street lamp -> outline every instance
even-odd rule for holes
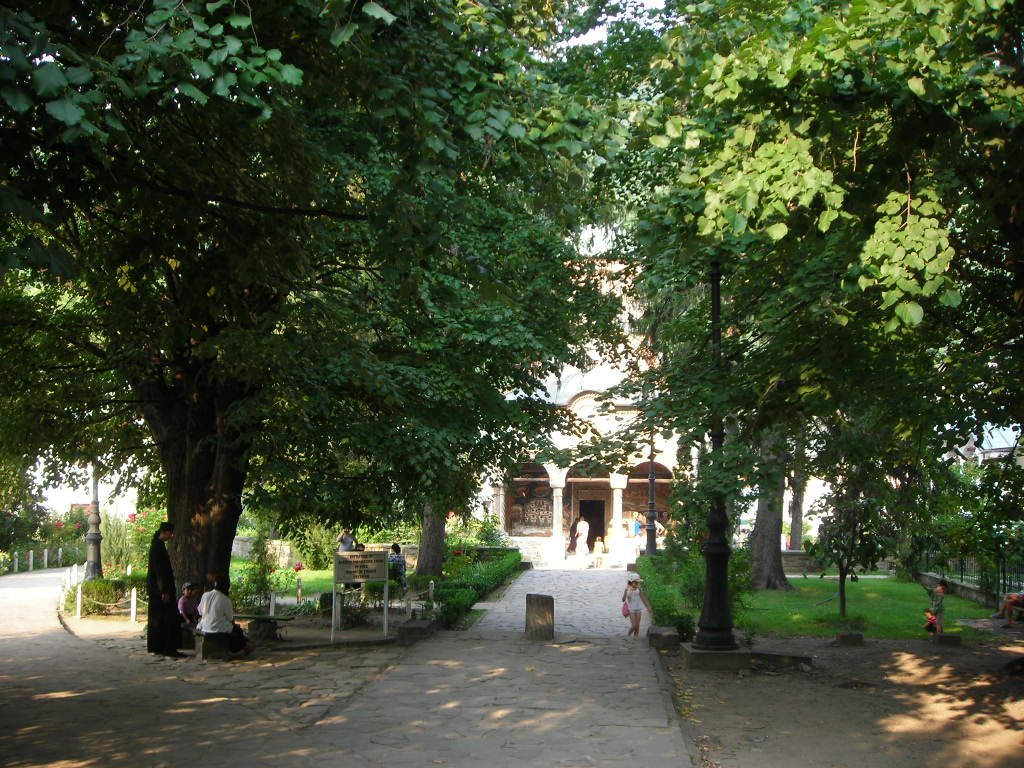
[[[656,488],[654,435],[652,430],[650,439],[649,452],[648,497],[648,501],[646,517],[646,543],[645,554],[650,555],[655,555],[657,550],[656,537],[656,505],[655,494]]]
[[[101,552],[101,544],[102,536],[100,532],[99,497],[98,488],[99,478],[97,470],[94,464],[92,478],[92,499],[88,521],[88,531],[85,537],[87,548],[87,553],[84,580],[88,581],[103,578]]]
[[[703,650],[733,650],[738,647],[732,632],[733,627],[729,603],[728,586],[728,562],[731,551],[726,534],[729,521],[726,513],[724,495],[720,490],[714,490],[707,520],[708,538],[703,547],[706,567],[704,602],[694,643],[695,648]],[[711,288],[712,365],[716,373],[720,371],[721,341],[720,315],[721,307],[720,286],[722,273],[716,260],[710,268]],[[710,432],[712,451],[711,464],[720,461],[724,442],[724,426],[721,414],[716,412],[713,416]]]

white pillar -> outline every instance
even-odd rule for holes
[[[130,620],[133,624],[137,622],[137,588],[132,587],[130,594]]]
[[[552,487],[552,536],[564,539],[565,535],[563,528],[563,516],[562,512],[563,500],[563,487]]]
[[[34,550],[30,549],[28,551],[28,571],[33,571],[34,567]]]
[[[48,569],[48,556],[49,552],[48,548],[43,548],[43,569]]]
[[[496,506],[496,512],[499,522],[501,530],[507,531],[506,522],[506,494],[505,485],[502,483],[494,486],[493,500]]]

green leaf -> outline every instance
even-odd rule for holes
[[[197,59],[192,59],[191,62],[192,71],[201,79],[209,79],[214,77],[215,73],[214,69],[205,61]]]
[[[208,96],[193,85],[189,83],[179,83],[177,86],[177,90],[181,93],[188,96],[199,104],[206,104],[208,101]]]
[[[47,103],[45,108],[47,113],[67,125],[72,126],[79,124],[86,113],[76,104],[70,96],[66,96],[63,98]]]
[[[238,29],[248,29],[252,24],[252,20],[250,16],[242,14],[233,14],[226,19],[228,24]]]
[[[514,123],[509,126],[507,131],[509,136],[516,139],[520,139],[526,136],[526,129],[522,124]]]
[[[664,149],[670,146],[671,140],[667,135],[655,135],[650,137],[649,141],[653,146]]]
[[[960,291],[956,289],[951,289],[942,293],[939,298],[940,303],[946,306],[955,308],[960,305],[962,298]]]
[[[773,241],[778,241],[785,237],[788,233],[788,227],[785,223],[779,222],[768,227],[765,231]]]
[[[215,2],[208,2],[205,7],[207,12],[212,14],[222,7],[228,4],[229,0],[218,0]]]
[[[337,47],[350,40],[358,28],[357,24],[350,22],[335,30],[330,37],[331,44]]]
[[[85,66],[69,67],[65,72],[68,82],[73,85],[81,86],[86,85],[93,80],[93,72]]]
[[[282,67],[280,72],[282,81],[291,85],[301,85],[303,80],[303,71],[294,65],[287,64]]]
[[[54,97],[63,92],[68,87],[68,81],[62,69],[56,64],[51,62],[38,67],[32,74],[32,79],[37,94],[44,98]]]
[[[396,21],[397,17],[392,14],[376,2],[372,0],[362,7],[362,11],[369,16],[380,20],[389,25]]]
[[[907,325],[914,326],[918,325],[923,319],[924,313],[922,307],[916,302],[902,302],[895,307],[895,315]]]
[[[908,80],[908,86],[913,93],[919,97],[923,98],[926,91],[925,81],[921,78],[917,77],[913,77]]]
[[[33,103],[32,99],[22,90],[8,86],[0,88],[0,95],[12,110],[18,113],[23,113],[27,111],[32,107]]]

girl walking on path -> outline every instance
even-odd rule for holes
[[[630,573],[627,578],[627,585],[623,593],[622,600],[629,609],[630,628],[626,634],[639,637],[639,631],[643,608],[646,607],[648,611],[652,611],[650,604],[640,585],[642,581],[638,575]]]

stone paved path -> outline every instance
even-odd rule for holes
[[[5,733],[0,766],[185,766],[193,763],[265,766],[477,766],[618,766],[636,762],[654,768],[695,764],[680,728],[655,654],[643,640],[625,638],[626,622],[618,613],[623,571],[529,571],[488,608],[488,613],[471,631],[443,632],[406,650],[395,645],[329,648],[257,655],[247,661],[203,664],[195,660],[170,660],[145,655],[139,628],[69,621],[80,637],[61,630],[54,610],[61,572],[44,570],[0,579],[0,722]],[[523,639],[525,593],[546,593],[555,597],[556,642],[540,643]]]

